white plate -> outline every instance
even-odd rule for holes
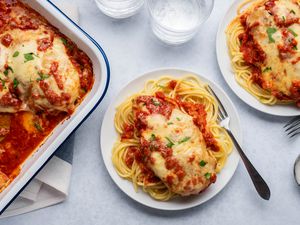
[[[227,110],[231,118],[230,127],[240,142],[241,142],[241,132],[238,115],[232,102],[220,87],[203,77],[195,73],[189,71],[178,69],[162,69],[146,73],[125,86],[108,108],[105,114],[101,132],[101,149],[104,162],[107,169],[111,177],[120,189],[130,197],[140,203],[153,208],[165,210],[178,210],[190,208],[202,204],[220,192],[232,177],[237,167],[239,160],[239,155],[235,149],[229,157],[226,166],[218,176],[216,183],[212,185],[204,192],[199,195],[189,197],[172,199],[166,202],[157,201],[151,198],[148,194],[143,192],[140,188],[138,192],[135,192],[132,182],[122,179],[117,173],[114,167],[111,159],[112,155],[112,148],[118,137],[117,133],[114,127],[114,118],[116,111],[116,107],[134,93],[138,92],[143,88],[146,81],[150,79],[156,79],[164,75],[170,75],[176,77],[181,77],[187,74],[193,74],[198,76],[203,82],[207,82],[213,89],[219,97]]]
[[[219,26],[216,41],[216,47],[218,63],[224,78],[227,83],[236,95],[247,104],[256,109],[262,112],[273,115],[280,116],[293,116],[300,115],[300,109],[296,108],[296,106],[288,105],[277,105],[271,106],[263,104],[260,102],[252,95],[239,85],[235,79],[234,73],[232,68],[228,49],[227,44],[226,36],[225,32],[228,25],[235,18],[237,14],[237,7],[245,0],[236,0],[230,7],[222,21]]]

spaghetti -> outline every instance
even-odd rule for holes
[[[151,96],[164,95],[167,101],[191,106],[202,105],[203,109],[206,126],[206,130],[204,134],[205,143],[208,150],[208,156],[214,158],[211,160],[216,161],[214,168],[216,172],[220,172],[224,166],[228,156],[232,150],[232,142],[225,130],[217,124],[217,118],[218,106],[216,101],[212,95],[206,90],[206,84],[202,83],[196,76],[186,76],[180,79],[175,78],[168,76],[164,76],[156,80],[149,80],[145,85],[144,89],[128,98],[116,109],[115,122],[115,126],[120,138],[115,144],[113,149],[112,160],[116,170],[119,176],[132,182],[137,192],[138,187],[142,187],[144,192],[148,193],[152,197],[157,200],[166,201],[177,195],[169,186],[173,186],[165,180],[163,181],[153,173],[153,171],[145,161],[139,159],[144,157],[141,144],[142,140],[141,135],[138,130],[134,110],[136,99],[141,98],[146,99]],[[179,148],[181,146],[191,138],[186,136],[183,140],[179,141],[178,148],[180,151],[187,151],[184,147]],[[178,113],[186,115],[190,114],[190,108],[179,107]],[[204,176],[209,176],[210,181],[214,182],[213,173],[206,172]],[[158,99],[155,105],[163,104],[162,100]],[[149,139],[156,139],[153,133]],[[175,142],[169,140],[172,148]],[[138,157],[131,157],[132,155],[138,153]],[[170,120],[167,125],[175,123]],[[199,162],[205,165],[209,160],[208,158],[207,162]]]

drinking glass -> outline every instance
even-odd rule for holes
[[[168,44],[176,45],[184,43],[193,38],[198,31],[200,26],[205,22],[211,13],[214,5],[214,0],[147,0],[147,5],[150,16],[151,24],[152,29],[154,33],[159,39]]]
[[[99,9],[106,15],[113,18],[120,19],[126,18],[131,16],[135,14],[143,5],[144,4],[144,0],[95,0],[96,3]]]

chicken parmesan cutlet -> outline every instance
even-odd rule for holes
[[[140,136],[140,150],[143,156],[146,166],[173,192],[180,195],[185,196],[193,194],[197,194],[204,190],[212,183],[216,182],[216,160],[207,150],[204,137],[201,131],[194,122],[194,118],[171,101],[168,101],[161,93],[157,93],[156,96],[140,96],[134,99],[133,107],[133,111],[136,127]],[[182,104],[182,108],[190,109],[190,105]],[[202,106],[198,104],[199,110],[204,110]],[[204,116],[203,114],[198,116]]]

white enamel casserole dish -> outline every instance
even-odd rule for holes
[[[105,95],[109,84],[110,74],[109,62],[103,50],[100,45],[61,11],[49,0],[26,0],[25,2],[48,20],[52,25],[56,27],[64,34],[77,44],[79,48],[83,50],[90,58],[92,60],[94,73],[94,84],[92,89],[74,113],[66,120],[55,128],[53,132],[44,142],[22,165],[20,174],[9,184],[9,186],[0,193],[0,213],[2,213],[14,199],[47,162],[51,157],[59,146],[67,139],[72,132],[74,132],[99,104]]]

